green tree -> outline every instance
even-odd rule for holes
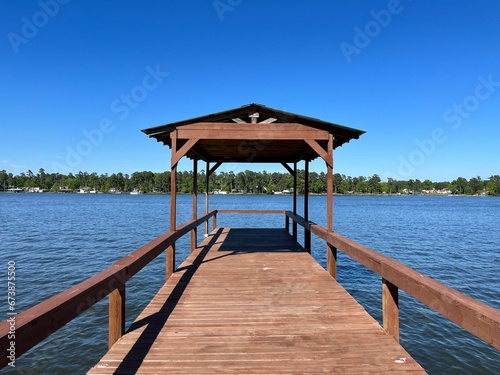
[[[468,183],[466,179],[462,177],[459,177],[451,183],[454,185],[455,185],[457,190],[458,194],[465,194],[466,189],[468,185]]]
[[[488,191],[489,189],[491,195],[500,195],[500,175],[492,175],[489,179],[488,186]]]
[[[381,181],[380,177],[376,174],[375,174],[368,180],[367,184],[368,192],[373,194],[377,194],[381,192],[381,184],[380,186]]]
[[[423,181],[421,186],[422,190],[432,190],[433,188],[433,182],[428,179],[427,179]]]
[[[8,187],[8,175],[6,171],[7,170],[1,170],[0,173],[0,190],[6,190]]]
[[[480,176],[476,176],[478,177],[471,178],[468,183],[470,194],[480,194],[484,189],[484,185],[482,181]]]
[[[335,173],[333,176],[333,189],[334,193],[338,193],[341,188],[342,182],[343,180],[342,175],[338,174],[340,173]]]

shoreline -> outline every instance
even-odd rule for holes
[[[409,197],[413,196],[444,197],[496,197],[493,195],[478,194],[474,195],[460,194],[391,194],[378,193],[376,194],[366,193],[355,193],[351,194],[333,193],[332,196],[353,196],[351,197],[360,196],[383,197]],[[15,195],[19,194],[26,195],[51,194],[72,195],[171,195],[171,193],[156,192],[152,192],[136,194],[131,194],[130,192],[114,193],[107,192],[89,193],[67,192],[53,192],[49,191],[45,192],[26,192],[24,191],[18,192],[0,191],[0,195]],[[214,196],[218,195],[223,196],[288,196],[293,197],[293,194],[269,194],[247,193],[231,193],[225,194],[209,193],[209,195]],[[327,193],[309,193],[309,196],[327,196]],[[177,192],[177,195],[192,195],[192,193],[183,193]],[[200,196],[205,195],[205,192],[197,194]],[[301,193],[296,196],[305,196]]]

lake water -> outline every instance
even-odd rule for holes
[[[117,260],[169,229],[169,196],[141,195],[47,194],[0,194],[0,276],[6,281],[8,261],[16,262],[16,311],[20,312],[104,269]],[[500,199],[487,197],[363,196],[336,196],[334,200],[334,229],[341,234],[398,260],[413,268],[500,310]],[[404,293],[400,291],[401,343],[430,374],[500,374],[500,352],[477,339]],[[0,374],[83,374],[99,360],[107,350],[107,299],[105,299],[17,360],[15,372],[5,367]],[[377,320],[381,320],[381,278],[339,253],[338,280]],[[132,322],[165,281],[165,256],[161,255],[127,283],[127,326]],[[210,197],[210,208],[292,209],[291,196],[258,196],[221,195]],[[219,226],[244,227],[255,226],[284,227],[284,215],[221,215],[217,216]],[[323,226],[326,222],[326,196],[311,196],[310,201],[310,219]],[[178,224],[191,218],[191,196],[182,196],[178,197]],[[325,243],[312,235],[312,255],[325,266]],[[177,246],[178,265],[188,253],[188,235]],[[0,319],[7,319],[7,289],[0,296]],[[200,196],[198,212],[203,213],[204,201]],[[299,197],[299,214],[302,214],[302,197]],[[302,244],[303,232],[299,230],[299,240]]]

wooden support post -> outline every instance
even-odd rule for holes
[[[327,230],[332,233],[333,229],[333,137],[330,133],[327,148],[328,160],[326,160],[327,172]],[[336,279],[337,273],[337,249],[331,245],[327,243],[327,270],[334,279]]]
[[[176,231],[176,198],[177,166],[177,162],[173,160],[175,155],[177,151],[177,130],[174,130],[171,134],[171,150],[172,154],[171,171],[171,194],[170,198],[171,202],[170,213],[170,231]],[[175,269],[175,243],[167,248],[166,261],[166,275],[167,281],[173,273]]]
[[[215,214],[212,218],[213,221],[212,230],[215,230],[217,227],[217,215]]]
[[[289,226],[290,228],[289,222],[289,218],[285,213],[285,228],[288,233],[289,233]]]
[[[327,161],[327,222],[327,231],[333,231],[333,137],[330,133],[328,144],[328,150],[327,150],[329,158],[329,164]]]
[[[309,162],[307,159],[305,162],[305,180],[304,203],[304,218],[307,222],[308,221],[309,205]],[[309,253],[311,253],[311,233],[309,229],[305,227],[304,232],[304,246],[305,250]]]
[[[337,275],[337,248],[330,244],[327,244],[327,254],[326,265],[327,270],[331,276],[335,279],[336,279]]]
[[[209,188],[209,178],[210,164],[207,160],[206,164],[205,181],[205,215],[208,214],[209,206],[209,194],[208,196]],[[204,226],[205,229],[204,232],[205,237],[209,236],[208,235],[208,230],[209,226],[208,221],[205,221]]]
[[[109,322],[108,326],[109,328],[108,341],[108,350],[112,347],[125,332],[125,310],[126,306],[125,301],[125,284],[121,284],[118,288],[111,292],[109,296]]]
[[[171,277],[174,272],[175,268],[175,243],[167,247],[166,254],[166,278],[167,280]]]
[[[197,181],[198,173],[198,162],[195,158],[193,161],[193,191],[192,195],[193,201],[193,212],[192,216],[193,220],[197,220],[197,187],[198,179]],[[195,227],[191,232],[191,244],[190,251],[192,252],[196,249],[197,245],[197,227]]]
[[[398,289],[395,285],[384,279],[382,279],[382,299],[383,321],[383,326],[386,331],[399,343],[399,312],[398,293]]]
[[[293,212],[296,216],[297,212],[297,162],[294,162],[293,173],[294,180],[293,181]],[[293,226],[292,232],[293,230],[293,237],[296,241],[297,239],[297,222],[293,221],[292,228]]]

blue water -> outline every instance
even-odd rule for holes
[[[20,312],[102,270],[117,260],[169,229],[169,196],[46,194],[0,194],[0,276],[5,281],[9,261],[16,261],[16,311]],[[404,197],[339,196],[334,198],[334,228],[337,232],[398,260],[413,268],[500,310],[500,199],[484,197]],[[400,291],[401,343],[430,374],[500,374],[500,352],[490,347],[404,293]],[[0,374],[83,374],[99,360],[107,349],[107,302],[106,298],[17,360],[15,370],[4,368]],[[338,280],[377,320],[381,320],[381,278],[339,252]],[[127,325],[131,323],[165,281],[165,258],[163,254],[127,283]],[[225,196],[210,196],[210,208],[289,209],[293,206],[291,196]],[[222,215],[218,215],[218,225],[236,227],[261,226],[284,227],[284,215]],[[309,218],[321,225],[326,224],[326,196],[311,196]],[[191,218],[191,196],[178,196],[178,224]],[[312,254],[324,267],[325,261],[325,243],[313,236]],[[189,236],[178,242],[178,265],[188,253]],[[0,296],[0,318],[7,318],[6,290]],[[200,196],[199,213],[203,212],[204,202]],[[302,200],[300,196],[298,213],[302,214]],[[303,232],[299,230],[299,242],[303,237]]]

